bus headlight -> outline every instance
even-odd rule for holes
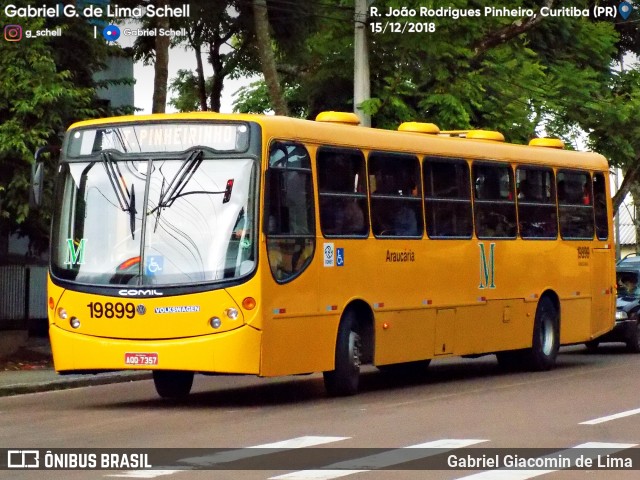
[[[64,308],[60,307],[57,312],[59,318],[63,320],[65,320],[68,318],[68,314]]]
[[[71,327],[75,329],[79,328],[81,324],[80,320],[76,317],[71,317],[70,322],[69,322]]]
[[[211,327],[215,329],[217,329],[221,327],[221,322],[220,318],[216,317],[212,317],[209,322]]]

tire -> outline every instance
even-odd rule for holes
[[[194,372],[182,371],[158,370],[153,370],[153,378],[156,390],[160,397],[170,399],[176,399],[183,398],[188,396],[192,387],[194,375]]]
[[[325,388],[328,394],[332,396],[346,396],[356,394],[358,390],[362,352],[361,336],[356,329],[357,323],[354,310],[346,312],[339,326],[336,344],[335,359],[335,367],[334,371],[323,372]]]
[[[588,351],[594,353],[597,351],[600,343],[599,340],[592,340],[587,342],[586,341],[585,346],[586,346]]]
[[[635,353],[640,353],[640,321],[636,321],[636,324],[629,334],[626,339],[626,347],[628,352]]]
[[[535,371],[543,371],[548,370],[554,367],[559,349],[559,322],[558,313],[554,304],[548,297],[543,297],[540,301],[537,308],[534,323],[532,345],[530,349],[524,350],[523,355],[524,365],[527,369]]]

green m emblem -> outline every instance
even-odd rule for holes
[[[67,265],[80,265],[84,264],[85,247],[87,239],[82,238],[77,244],[77,249],[73,240],[74,239],[67,239],[68,250],[67,253],[67,258],[64,264]]]
[[[487,259],[484,243],[479,243],[480,253],[480,280],[479,289],[491,288],[491,289],[495,288],[494,280],[495,280],[494,257],[495,243],[490,243],[489,248],[489,258]]]

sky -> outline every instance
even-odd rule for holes
[[[135,114],[150,114],[152,106],[153,84],[154,74],[153,65],[144,66],[142,62],[136,62],[134,66],[134,77],[136,81],[134,89],[134,97],[135,107],[142,109]],[[169,68],[169,84],[177,75],[178,70],[185,69],[195,71],[196,65],[195,52],[184,47],[178,47],[170,49]],[[225,78],[220,113],[232,113],[232,105],[235,94],[238,89],[249,84],[252,80],[245,78],[234,80]],[[122,35],[117,42],[123,47],[132,47],[136,37]],[[206,77],[212,76],[213,72],[211,65],[206,62],[206,55],[203,59]],[[176,111],[171,106],[167,105],[167,113]],[[168,91],[168,101],[173,94]],[[126,25],[121,25],[122,30]]]

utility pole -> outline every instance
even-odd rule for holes
[[[371,122],[370,115],[366,115],[360,107],[362,102],[370,98],[370,77],[366,22],[367,18],[367,0],[355,0],[355,4],[354,21],[355,25],[354,40],[354,112],[358,115],[362,126],[371,127]]]

